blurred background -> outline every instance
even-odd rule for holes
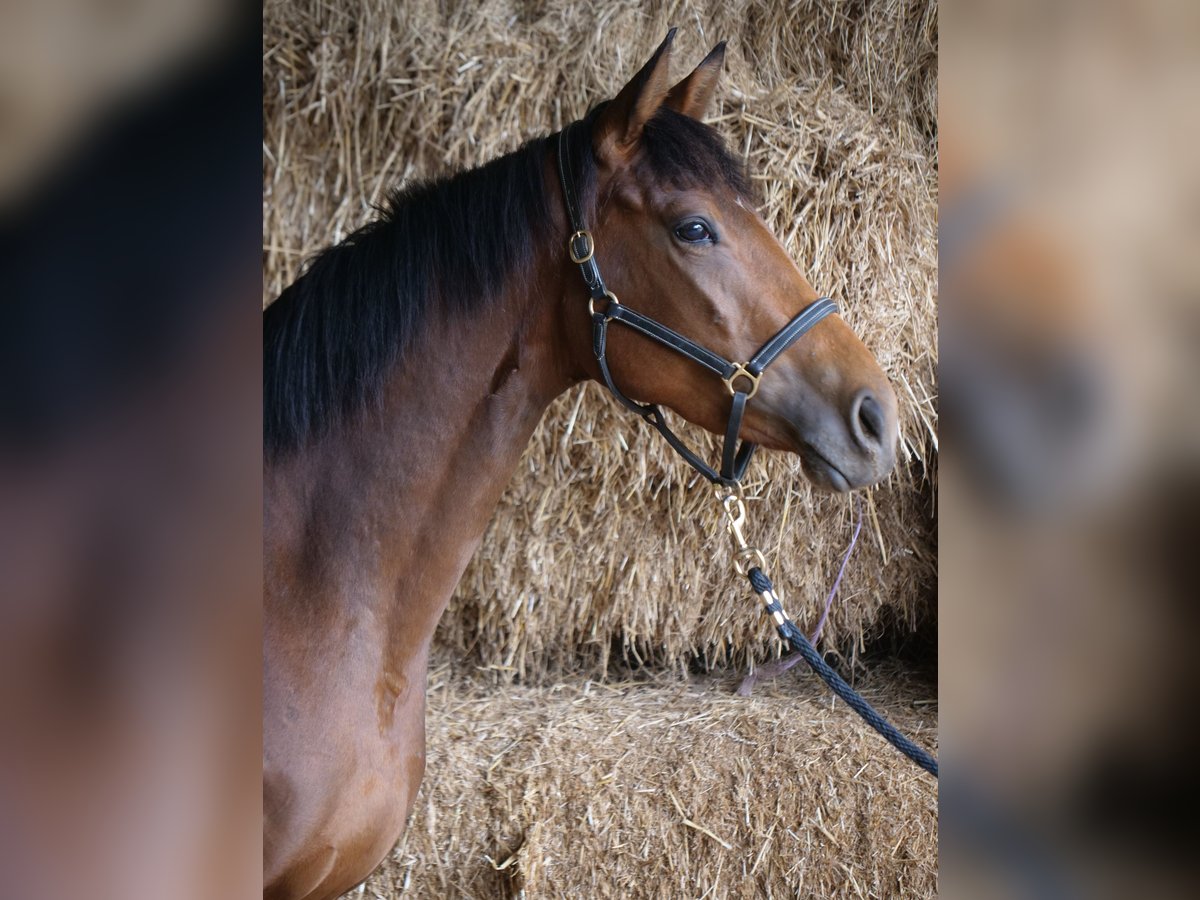
[[[210,0],[14,0],[0,10],[0,897],[117,899],[255,897],[261,880],[260,769],[261,396],[260,391],[260,52],[257,12]]]
[[[942,888],[947,896],[1061,897],[1196,896],[1196,730],[1190,719],[1198,679],[1194,637],[1200,489],[1200,172],[1194,152],[1200,128],[1200,6],[1184,2],[948,2],[943,3],[939,117],[939,400],[942,429],[939,465],[939,654],[944,754]]]

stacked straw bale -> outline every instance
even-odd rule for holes
[[[839,704],[832,704],[815,679],[788,679],[760,686],[749,700],[735,695],[729,678],[657,683],[578,683],[536,687],[465,682],[446,668],[431,674],[428,772],[405,838],[357,896],[369,898],[619,898],[625,900],[691,898],[916,898],[937,896],[937,792],[933,780],[887,747]],[[923,688],[892,673],[878,672],[860,686],[869,698],[919,741],[937,746],[929,731],[937,709],[919,699]]]
[[[728,40],[726,74],[711,121],[746,160],[761,190],[762,212],[817,289],[840,299],[843,315],[876,354],[895,384],[901,407],[902,458],[891,480],[864,497],[864,535],[824,634],[830,645],[852,654],[879,634],[884,620],[910,628],[929,612],[935,575],[933,492],[936,416],[934,401],[936,264],[936,0],[639,2],[267,0],[264,42],[264,164],[265,302],[295,277],[308,257],[370,219],[386,191],[410,179],[473,166],[584,114],[590,105],[615,93],[676,24],[675,72],[680,78],[719,40]],[[568,672],[602,674],[629,663],[668,667],[745,665],[778,652],[777,642],[742,585],[733,580],[710,493],[653,433],[591,384],[562,397],[546,415],[438,632],[440,658],[468,656],[500,680],[551,681]],[[795,617],[813,622],[852,530],[853,501],[810,491],[794,459],[763,453],[749,476],[753,527]]]

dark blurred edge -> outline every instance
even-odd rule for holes
[[[132,95],[115,98],[57,166],[24,190],[20,204],[0,210],[0,896],[151,898],[255,897],[260,888],[261,455],[261,28],[258,10],[246,7],[235,26],[184,63],[146,78]]]
[[[69,438],[73,429],[104,415],[104,405],[178,354],[203,317],[218,314],[220,305],[241,300],[226,288],[230,276],[261,267],[261,53],[259,20],[243,17],[229,39],[143,95],[119,99],[59,169],[50,173],[12,209],[0,209],[0,284],[4,284],[0,338],[0,447],[30,450]]]

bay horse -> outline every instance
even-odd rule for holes
[[[393,195],[382,217],[318,256],[264,313],[264,897],[332,899],[365,879],[402,835],[425,767],[424,707],[427,661],[434,630],[536,425],[553,399],[577,383],[601,377],[591,341],[587,294],[580,285],[553,134],[476,169]],[[576,141],[564,143],[597,256],[603,256],[612,292],[625,303],[734,359],[744,359],[818,296],[754,209],[745,173],[702,117],[714,93],[725,52],[721,43],[679,84],[667,80],[673,31],[620,93],[571,126]],[[740,420],[742,438],[799,455],[806,475],[819,487],[842,491],[878,482],[895,464],[897,401],[879,364],[838,315],[828,315],[778,360]],[[660,404],[712,432],[723,430],[730,402],[720,379],[632,329],[609,337],[607,364],[624,394]]]

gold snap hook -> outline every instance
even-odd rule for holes
[[[722,506],[725,518],[725,525],[734,547],[733,565],[739,575],[745,576],[751,568],[758,568],[765,572],[767,565],[764,555],[760,549],[750,544],[744,529],[747,513],[742,486],[739,481],[732,487],[721,485],[715,485],[715,494]]]

